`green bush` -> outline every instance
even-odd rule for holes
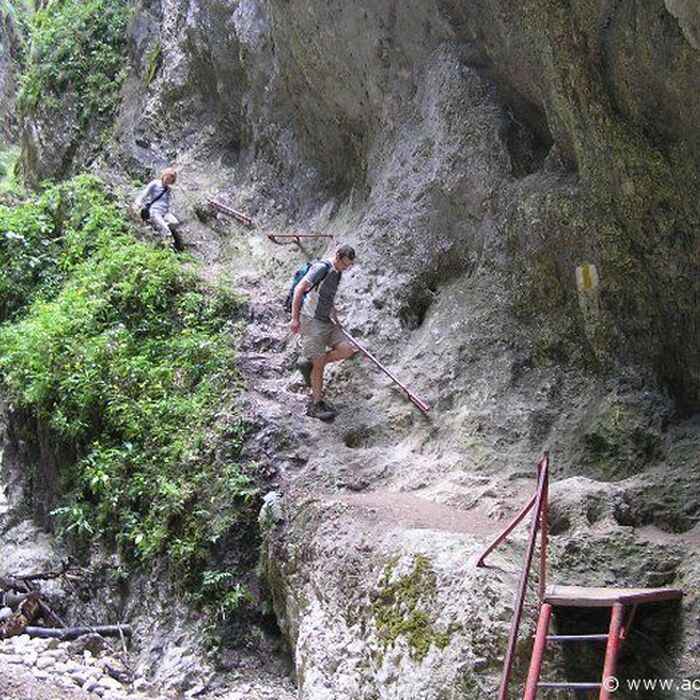
[[[19,147],[15,146],[0,149],[0,195],[11,192],[19,193],[22,189],[17,177],[17,164],[20,153]]]
[[[119,88],[127,72],[127,28],[130,12],[130,3],[125,0],[55,0],[34,14],[31,31],[31,50],[26,71],[22,80],[19,104],[24,111],[35,107],[40,98],[48,110],[59,106],[59,99],[67,92],[73,92],[76,99],[79,128],[85,128],[91,120],[101,116],[109,116],[116,108]]]
[[[4,262],[0,268],[0,322],[16,317],[33,300],[43,295],[52,296],[59,287],[63,276],[58,264],[58,256],[63,236],[62,226],[58,218],[56,191],[50,191],[20,207],[0,206],[0,258]]]
[[[0,286],[0,305],[9,321],[0,328],[0,371],[6,396],[20,408],[36,415],[79,456],[77,463],[63,471],[64,502],[56,511],[59,528],[78,548],[98,539],[118,549],[126,561],[139,566],[164,555],[194,599],[227,614],[245,598],[238,577],[217,571],[217,550],[225,543],[255,537],[256,493],[254,479],[238,460],[246,429],[234,410],[240,382],[233,349],[243,302],[225,289],[207,289],[174,252],[140,243],[130,234],[118,208],[108,203],[95,182],[84,176],[50,190],[14,210],[0,209],[0,242],[7,270]]]

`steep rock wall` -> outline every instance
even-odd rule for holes
[[[331,229],[357,247],[362,265],[343,283],[349,329],[365,336],[374,350],[435,406],[432,419],[422,419],[359,363],[339,370],[331,381],[345,414],[334,427],[309,427],[278,378],[276,394],[265,383],[269,368],[249,378],[283,406],[261,415],[258,442],[261,455],[279,465],[287,482],[282,518],[269,534],[268,563],[277,615],[293,649],[303,698],[407,698],[423,677],[436,681],[420,687],[431,698],[492,696],[497,680],[519,550],[507,550],[491,579],[473,572],[474,555],[532,488],[533,457],[545,445],[556,455],[556,478],[568,477],[555,496],[554,568],[572,583],[683,585],[685,622],[696,618],[697,425],[677,415],[698,411],[698,23],[691,2],[145,2],[133,20],[131,58],[115,135],[103,167],[141,176],[170,160],[185,166],[201,193],[214,187],[253,212],[263,226]],[[278,295],[297,256],[258,247],[236,230],[226,228],[218,263],[256,278],[255,292],[264,303],[266,284]],[[444,517],[485,523],[445,536],[450,529],[432,510],[424,517],[395,518],[396,492],[412,491],[416,499],[459,511]],[[427,655],[412,656],[410,618],[398,596],[420,568],[424,594],[410,599],[427,618]],[[671,665],[689,674],[699,649],[693,624],[678,624]],[[588,260],[596,265],[601,286],[590,296],[578,292],[575,267]],[[328,503],[328,493],[365,489],[380,491],[370,504]],[[268,341],[292,368],[291,350],[278,338]],[[485,591],[488,620],[476,630]]]
[[[0,465],[8,482],[8,498],[14,509],[24,506],[29,508],[35,521],[42,527],[48,529],[51,521],[50,513],[59,504],[63,489],[60,476],[62,469],[75,461],[75,452],[69,446],[61,444],[46,423],[40,418],[15,409],[15,411],[2,411],[6,416],[6,426],[4,430],[4,453]]]
[[[510,160],[510,170],[485,173],[463,162],[473,181],[453,188],[443,179],[453,174],[432,172],[437,193],[424,206],[437,215],[453,209],[444,229],[456,244],[440,241],[440,261],[464,259],[464,237],[482,241],[484,232],[463,233],[470,220],[490,207],[502,236],[507,236],[512,282],[528,288],[520,306],[527,318],[542,314],[560,354],[572,355],[572,338],[585,331],[592,341],[587,353],[604,364],[634,357],[653,364],[660,379],[687,413],[699,406],[698,347],[698,183],[700,100],[694,87],[700,77],[694,11],[687,3],[635,3],[628,5],[591,0],[571,9],[533,2],[459,3],[371,4],[234,1],[204,4],[172,0],[144,4],[132,24],[132,75],[124,89],[117,138],[130,157],[134,175],[174,159],[187,143],[204,142],[247,164],[267,162],[282,178],[296,180],[299,191],[347,192],[352,186],[369,193],[377,175],[371,159],[407,137],[420,113],[421,94],[438,93],[451,70],[471,75],[492,103],[491,127]],[[58,114],[39,115],[25,125],[27,136],[49,130],[73,149],[46,148],[36,157],[35,178],[64,172],[80,145],[65,137],[70,104]],[[578,312],[574,268],[585,259],[596,264],[602,282],[600,313],[588,330]],[[470,95],[464,95],[463,113],[441,111],[440,118],[465,139]],[[425,144],[412,155],[412,170],[427,173],[419,159],[433,147]],[[426,237],[403,232],[409,247],[422,245]],[[433,277],[438,258],[427,258],[428,277]],[[420,296],[427,298],[437,283],[430,279]],[[444,72],[435,62],[442,51]]]
[[[19,69],[20,48],[16,25],[12,14],[6,13],[4,9],[0,9],[0,143],[8,143],[14,140],[16,132],[15,96]]]

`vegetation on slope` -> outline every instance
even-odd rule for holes
[[[19,103],[23,111],[34,108],[41,99],[44,109],[57,109],[65,93],[72,91],[76,100],[78,127],[84,130],[94,118],[109,117],[115,111],[118,101],[118,91],[127,69],[127,27],[130,14],[130,3],[120,0],[88,0],[82,3],[71,0],[56,0],[34,14],[31,32],[31,48],[26,71],[23,77]]]
[[[254,560],[257,506],[254,476],[238,459],[246,427],[236,414],[234,400],[240,383],[233,346],[243,302],[225,289],[206,290],[193,272],[170,250],[153,248],[134,239],[120,210],[108,202],[95,180],[82,176],[48,190],[15,208],[0,207],[0,319],[0,373],[5,397],[46,424],[59,443],[68,446],[78,458],[61,473],[64,493],[55,514],[58,528],[79,550],[96,540],[116,549],[131,568],[164,558],[193,600],[212,605],[223,618],[248,597],[240,578],[255,562],[244,559],[246,550]]]

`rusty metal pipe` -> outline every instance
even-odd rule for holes
[[[485,566],[485,559],[518,525],[532,508],[535,504],[537,496],[534,494],[528,503],[506,528],[498,537],[482,554],[477,562],[476,566],[481,567]]]
[[[408,399],[422,411],[426,413],[431,409],[430,405],[423,401],[414,394],[370,352],[360,344],[357,340],[341,327],[340,329],[344,336],[366,357],[377,367],[384,373],[396,384],[401,388],[406,395]]]
[[[328,238],[333,239],[336,237],[332,234],[324,234],[302,233],[272,233],[267,235],[268,239],[281,238],[292,238],[296,239],[307,238]]]
[[[602,684],[599,696],[599,700],[609,700],[613,688],[612,687],[609,680],[615,676],[618,655],[625,611],[625,606],[619,603],[615,603],[612,610],[604,664]]]
[[[209,197],[208,196],[207,201],[222,212],[227,214],[250,226],[254,227],[255,223],[253,219],[247,215],[223,204],[213,198]]]
[[[547,640],[547,634],[553,609],[551,605],[546,603],[541,606],[533,650],[529,668],[523,700],[535,700],[542,662]]]
[[[522,571],[514,608],[514,617],[511,627],[498,697],[498,700],[506,700],[510,681],[515,650],[524,604],[528,581],[534,553],[542,510],[547,508],[547,493],[549,458],[546,450],[538,466],[538,483],[536,499],[531,525],[525,562]],[[546,563],[542,561],[541,566],[544,571]]]

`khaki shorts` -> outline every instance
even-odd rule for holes
[[[300,319],[301,323],[300,331],[302,336],[304,356],[312,359],[324,355],[328,348],[333,348],[340,343],[347,340],[337,325],[331,322],[321,321],[317,319],[302,315]]]

